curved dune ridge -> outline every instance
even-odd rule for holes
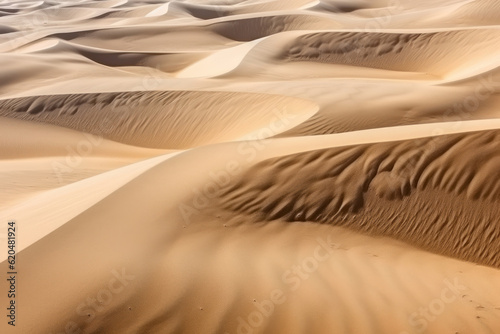
[[[187,57],[190,53],[199,52],[205,54],[211,50],[215,50],[225,48],[225,44],[232,42],[227,38],[225,38],[221,35],[216,35],[206,28],[195,26],[180,27],[179,29],[173,30],[168,27],[158,26],[139,26],[134,28],[127,27],[121,28],[112,28],[87,30],[68,33],[59,33],[47,36],[69,41],[75,44],[103,49],[110,49],[122,51],[130,51],[130,44],[133,43],[134,50],[140,50],[144,52],[177,52],[185,54]],[[165,39],[171,40],[171,43],[163,43]],[[193,43],[185,43],[187,37]],[[124,43],[124,39],[129,42]]]
[[[131,92],[41,96],[0,101],[0,115],[26,120],[43,122],[103,136],[109,139],[133,145],[156,148],[185,148],[223,141],[234,140],[276,123],[275,129],[266,136],[273,136],[292,127],[298,122],[313,115],[317,109],[314,103],[294,98],[260,94],[213,92],[194,92],[172,91],[170,92]]]
[[[279,1],[269,1],[254,0],[250,1],[240,2],[229,1],[213,2],[212,4],[200,1],[190,1],[185,3],[179,2],[174,2],[173,5],[178,6],[182,8],[191,15],[199,19],[207,20],[227,16],[259,12],[269,12],[281,10],[295,10],[311,3],[311,0],[301,0]]]
[[[56,38],[45,38],[22,46],[16,49],[16,53],[29,54],[39,53],[52,54],[68,53],[74,55],[74,61],[80,62],[83,61],[87,62],[90,66],[101,65],[111,68],[120,67],[135,68],[146,67],[168,73],[174,73],[199,60],[206,54],[202,53],[192,53],[187,55],[177,52],[147,51],[133,52],[81,45]]]
[[[338,28],[342,25],[332,20],[324,17],[302,14],[300,15],[277,15],[236,19],[217,23],[209,25],[208,28],[225,37],[238,41],[250,41],[285,31],[325,29],[327,27],[334,29]]]
[[[37,194],[43,198],[47,195],[44,191],[61,187],[93,176],[111,170],[158,155],[166,154],[165,150],[156,150],[139,148],[110,141],[99,136],[36,122],[31,122],[1,117],[0,122],[0,138],[1,146],[0,187],[5,190],[0,193],[0,216],[13,216],[7,213],[13,205]],[[31,209],[23,212],[28,214],[41,203],[35,202]],[[53,221],[53,214],[49,220]],[[57,201],[53,204],[58,206]]]
[[[0,111],[0,222],[0,272],[18,271],[15,328],[4,315],[0,327],[1,334],[157,334],[420,334],[500,334],[500,150],[500,4],[493,0],[86,0],[0,0]],[[8,221],[16,221],[16,262],[14,270],[8,260]],[[0,279],[0,305],[9,306],[11,281]]]
[[[384,69],[396,71],[427,72],[442,76],[478,61],[481,56],[487,58],[495,51],[498,44],[498,34],[493,34],[487,30],[459,30],[455,31],[424,33],[397,33],[331,32],[308,34],[299,37],[283,52],[283,58],[288,61],[306,61],[323,62]],[[462,43],[471,47],[466,50],[455,46]]]
[[[48,284],[41,274],[49,267],[54,271],[66,270],[67,280],[57,285],[66,298],[53,306],[62,322],[52,321],[39,312],[30,312],[33,322],[23,327],[29,330],[58,331],[70,322],[87,332],[134,333],[190,332],[203,330],[215,333],[245,331],[238,328],[252,325],[259,332],[276,332],[302,333],[312,328],[316,331],[344,330],[369,333],[413,331],[414,327],[407,316],[423,305],[427,306],[449,286],[455,284],[453,303],[447,304],[448,312],[438,321],[428,324],[430,330],[437,332],[447,329],[458,331],[495,331],[499,329],[497,299],[491,292],[498,276],[497,270],[458,261],[417,250],[391,240],[353,234],[348,226],[340,227],[311,223],[291,224],[280,220],[258,224],[247,214],[235,215],[208,205],[192,219],[188,228],[182,228],[183,221],[176,199],[185,205],[200,197],[191,190],[204,185],[207,171],[221,171],[226,161],[206,159],[215,153],[228,155],[239,143],[229,145],[214,145],[176,155],[136,177],[24,251],[23,259],[32,265],[24,267],[26,293],[50,300],[49,290],[37,288],[38,284]],[[126,290],[113,296],[112,307],[96,310],[81,304],[88,296],[96,296],[113,277],[127,278]],[[306,312],[319,301],[341,311],[319,321]],[[263,153],[280,156],[283,146],[289,151],[302,150],[283,139],[271,143]],[[468,143],[487,141],[499,131],[458,135]],[[255,311],[261,310],[264,304],[270,315],[266,322],[251,320]],[[311,137],[305,142],[309,145],[328,146],[328,140]],[[373,309],[391,310],[392,302],[401,306],[388,317],[384,312],[374,314]],[[93,239],[93,252],[81,252],[89,238]],[[66,249],[59,257],[43,256],[55,249]],[[107,252],[115,250],[96,262],[94,252]],[[293,267],[314,268],[299,274],[293,274]],[[265,176],[262,165],[258,164],[250,170]],[[341,312],[356,313],[358,321],[354,322]],[[202,161],[206,163],[194,165],[186,171],[185,164]],[[124,201],[133,201],[136,206],[122,207]],[[92,263],[92,274],[81,263]],[[183,169],[187,180],[179,180],[178,175]],[[149,246],[145,248],[137,240],[148,240]],[[304,175],[298,170],[293,175],[295,180]],[[81,183],[82,190],[95,183]],[[314,152],[318,157],[331,149]],[[472,202],[462,210],[471,211]],[[84,201],[96,200],[94,194]],[[382,145],[406,145],[390,142]],[[74,283],[82,287],[74,292]],[[452,145],[446,137],[444,146]],[[116,229],[120,230],[120,238],[116,238]],[[57,215],[68,215],[67,209]],[[144,219],[146,213],[155,219]],[[71,261],[76,255],[81,262]],[[465,241],[460,247],[465,248],[469,243]],[[269,165],[264,156],[259,159]],[[39,264],[40,255],[46,260]],[[452,322],[458,315],[461,321]],[[336,142],[332,135],[330,145]],[[150,261],[137,261],[146,257]],[[267,301],[276,300],[274,306]],[[403,137],[412,131],[408,128]],[[455,205],[457,198],[450,198]],[[229,182],[234,185],[238,179]]]

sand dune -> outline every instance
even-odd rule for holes
[[[285,330],[300,333],[306,328],[342,330],[371,333],[401,331],[412,328],[407,315],[422,305],[426,306],[447,287],[446,279],[459,282],[460,291],[441,320],[427,326],[435,331],[450,328],[446,324],[460,314],[462,320],[450,327],[457,331],[489,330],[494,332],[498,329],[496,299],[488,290],[493,288],[491,277],[499,274],[495,270],[418,251],[406,245],[387,240],[359,236],[350,232],[308,222],[303,225],[276,221],[265,225],[253,223],[251,218],[244,215],[234,216],[211,205],[195,214],[187,227],[178,209],[179,200],[188,205],[197,196],[191,189],[206,185],[205,170],[221,171],[225,161],[206,159],[216,152],[228,154],[239,144],[201,148],[171,158],[137,178],[24,251],[25,262],[57,249],[65,249],[65,253],[57,258],[41,256],[45,261],[29,267],[29,275],[33,280],[46,270],[58,273],[65,262],[68,282],[58,285],[62,292],[72,291],[73,283],[85,287],[55,306],[63,322],[56,324],[32,312],[38,327],[48,331],[60,330],[68,322],[73,321],[86,331],[127,332],[190,332],[200,330],[199,323],[209,332],[236,332],[242,318],[248,322],[248,316],[276,290],[286,293],[286,302],[276,304],[276,313],[258,327],[259,331]],[[129,289],[112,297],[112,305],[105,305],[97,311],[80,305],[85,296],[95,296],[112,277],[114,267],[130,277]],[[313,256],[321,236],[332,249],[330,261],[303,280],[286,272],[295,264],[302,265],[304,258]],[[319,301],[342,308],[344,312],[359,312],[358,305],[374,305],[363,309],[360,323],[353,323],[340,314],[319,322],[302,314]],[[291,146],[287,138],[269,144],[257,161],[282,153],[285,146],[290,151],[305,149]],[[37,300],[46,301],[48,290],[36,288],[49,283],[37,279],[38,283],[28,283],[30,296],[40,296]],[[202,160],[206,163],[189,169],[187,180],[179,180],[177,176],[185,163]],[[388,319],[380,316],[374,318],[373,307],[383,314],[390,310],[393,304],[404,305]],[[81,252],[81,247],[91,237],[93,241],[94,252]],[[305,144],[318,146],[318,142],[328,145],[328,139],[311,137]],[[141,208],[120,206],[127,198]],[[109,252],[107,256],[95,262],[95,252]],[[81,260],[69,267],[66,260],[76,256]],[[392,302],[381,309],[382,294]],[[136,240],[148,240],[150,247],[144,248]],[[152,219],[146,223],[140,219],[147,212]],[[92,263],[92,272],[80,263]],[[154,302],[155,306],[151,311],[144,304]],[[87,321],[82,312],[89,312],[91,321]],[[116,238],[116,228],[120,230],[121,238]],[[250,261],[240,262],[251,253]],[[147,256],[151,261],[137,261]],[[99,227],[100,234],[96,235],[94,230]],[[155,193],[153,199],[145,194]],[[394,290],[394,283],[402,290]],[[262,245],[256,251],[255,243]],[[327,249],[320,255],[330,254]],[[255,277],[249,285],[247,279]]]
[[[255,166],[221,194],[221,205],[230,210],[256,215],[256,221],[281,219],[291,222],[308,221],[333,224],[371,234],[389,236],[442,254],[492,266],[500,267],[499,249],[493,248],[500,243],[500,231],[496,225],[489,223],[499,214],[498,207],[489,205],[500,197],[499,170],[498,131],[487,131],[476,133],[427,138],[416,140],[383,144],[365,145],[328,150],[320,150],[269,160]]]
[[[488,0],[373,0],[128,0],[34,1],[0,0],[0,134],[0,249],[0,272],[9,273],[7,221],[16,221],[17,250],[16,327],[3,314],[0,333],[100,333],[327,334],[500,333],[500,224],[500,120],[499,3]],[[11,282],[2,276],[0,291],[4,311],[10,303]]]
[[[0,211],[7,210],[11,206],[44,191],[61,187],[68,184],[151,157],[168,153],[164,150],[145,149],[125,145],[104,139],[101,134],[93,135],[50,125],[7,118],[1,118],[0,127],[1,170],[0,185],[4,190],[1,195]]]
[[[482,1],[476,1],[467,3],[461,7],[454,13],[455,17],[460,18],[464,23],[475,24],[480,21],[482,25],[498,25],[500,21],[499,10],[499,3],[494,1],[488,0],[484,0]]]
[[[18,252],[37,241],[101,200],[117,189],[145,171],[153,167],[157,164],[169,158],[170,155],[162,155],[162,156],[139,162],[120,168],[116,167],[112,170],[95,176],[85,178],[84,180],[33,196],[17,205],[13,205],[2,212],[2,219],[7,220],[11,217],[18,217],[17,219],[28,222],[22,227],[26,229],[26,233],[23,233],[23,240],[18,243]]]
[[[431,73],[437,76],[444,76],[475,63],[481,57],[488,59],[498,43],[498,35],[486,30],[466,30],[416,34],[380,33],[351,33],[353,32],[307,34],[294,41],[284,52],[283,58],[289,61],[309,61],[333,63],[384,69],[396,71],[422,72]],[[452,47],[458,43],[469,45],[479,43],[467,52],[460,48]],[[446,57],[439,56],[446,53]]]
[[[0,101],[0,116],[7,116],[27,120],[45,122],[103,136],[116,141],[134,145],[159,148],[188,148],[194,146],[236,139],[254,132],[259,129],[268,127],[270,123],[276,123],[276,128],[281,132],[271,132],[271,136],[287,130],[302,120],[314,114],[316,107],[314,103],[298,99],[279,96],[238,93],[206,92],[173,92],[131,92],[75,95],[41,96]],[[212,122],[210,129],[205,126],[207,122]]]
[[[209,28],[223,36],[238,41],[250,41],[285,31],[302,30],[311,30],[328,28],[333,29],[339,28],[341,25],[333,20],[324,17],[300,14],[302,15],[279,15],[245,18],[240,18],[209,25]]]

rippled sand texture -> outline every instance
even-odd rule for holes
[[[500,333],[500,2],[491,0],[349,0],[185,0],[33,1],[0,0],[0,162],[1,273],[8,272],[6,234],[8,220],[17,221],[18,283],[16,327],[8,326],[4,315],[0,325],[0,333],[98,333],[329,334]],[[0,280],[1,307],[8,305],[8,281]]]

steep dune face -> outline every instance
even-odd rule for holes
[[[0,101],[0,115],[27,120],[44,122],[98,135],[117,141],[134,145],[158,148],[183,148],[223,141],[238,139],[250,134],[264,127],[274,125],[272,131],[263,136],[272,136],[287,130],[305,118],[312,116],[318,110],[313,102],[288,97],[258,94],[211,92],[173,92],[133,92],[69,95],[41,96]]]
[[[288,15],[255,17],[242,19],[235,19],[228,21],[213,24],[209,27],[219,34],[236,41],[250,41],[285,31],[325,29],[325,27],[332,29],[338,28],[342,25],[333,20],[317,16],[301,14],[302,15]]]
[[[16,221],[17,278],[16,327],[8,324],[4,313],[0,333],[159,334],[199,333],[216,334],[387,334],[500,333],[500,223],[500,56],[499,3],[492,0],[128,0],[34,1],[0,0],[0,164],[0,272],[9,272],[7,222]],[[0,305],[9,305],[10,281],[0,279]]]
[[[383,7],[387,5],[387,1],[367,1],[363,0],[345,1],[341,1],[337,0],[333,1],[329,0],[321,0],[323,1],[318,1],[315,5],[309,8],[310,10],[325,11],[336,13],[352,13],[357,11],[369,9],[374,8],[378,8]]]
[[[500,9],[500,5],[498,2],[490,0],[484,0],[480,1],[476,1],[470,2],[459,8],[453,15],[462,22],[470,24],[475,24],[479,22],[483,25],[497,25],[500,21],[500,17],[499,13]]]
[[[467,67],[476,62],[482,57],[488,58],[494,52],[498,52],[495,46],[499,44],[498,35],[487,30],[459,30],[454,31],[410,34],[392,33],[372,33],[344,32],[334,33],[330,32],[309,34],[300,37],[284,51],[283,57],[289,61],[306,61],[323,62],[384,69],[396,71],[423,72],[431,73],[437,76],[443,76],[462,67]],[[462,43],[471,47],[469,48],[456,47]]]
[[[500,244],[500,226],[493,221],[499,213],[500,184],[498,180],[500,165],[498,146],[500,140],[498,131],[482,132],[420,139],[409,141],[368,145],[315,151],[268,160],[255,166],[230,187],[222,191],[221,205],[232,211],[255,215],[257,221],[283,219],[289,222],[310,222],[327,223],[371,234],[392,237],[441,254],[496,267],[500,266],[499,250],[494,245]]]

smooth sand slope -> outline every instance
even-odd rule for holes
[[[500,333],[500,88],[500,8],[495,0],[392,1],[342,0],[196,0],[174,1],[145,0],[21,1],[1,1],[0,7],[0,75],[0,221],[1,258],[0,302],[8,306],[7,221],[17,221],[17,326],[9,326],[3,314],[0,333],[100,333],[327,334]]]

